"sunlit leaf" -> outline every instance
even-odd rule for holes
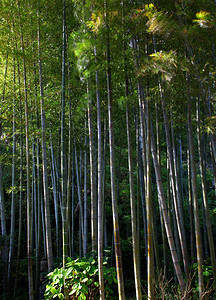
[[[196,18],[198,19],[194,19],[193,22],[198,24],[200,27],[207,28],[211,26],[211,16],[209,12],[203,11],[201,11],[196,13]]]

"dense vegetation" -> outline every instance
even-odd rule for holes
[[[5,0],[0,2],[0,90],[1,94],[0,121],[0,215],[1,222],[0,259],[1,278],[0,283],[1,299],[41,299],[44,291],[44,279],[47,285],[46,298],[50,299],[55,296],[61,299],[142,299],[206,299],[215,297],[216,273],[215,239],[216,235],[216,143],[215,20],[215,1],[207,0],[180,1],[70,0]],[[44,277],[48,272],[50,281]]]

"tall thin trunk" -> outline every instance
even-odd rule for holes
[[[137,203],[136,207],[137,223],[137,235],[138,245],[140,245],[140,208],[141,201],[140,200],[140,188],[139,171],[139,151],[138,147],[139,143],[139,125],[138,127],[139,122],[139,118],[136,110],[134,114],[134,118],[136,137],[136,170],[137,174],[136,179],[137,186],[136,191]],[[140,256],[140,253],[139,254]]]
[[[215,164],[216,159],[215,159],[211,143],[210,141],[210,149],[211,155],[212,167],[214,182],[215,194],[216,196],[216,162]]]
[[[105,188],[106,170],[106,160],[107,142],[107,138],[108,134],[106,120],[104,117],[104,126],[103,133],[104,131],[103,144],[103,148],[102,165],[102,201],[103,209],[104,217],[103,215],[104,229],[104,247],[106,248],[108,247],[107,234],[107,226],[106,217],[105,200]]]
[[[20,156],[19,175],[19,216],[18,235],[18,243],[17,256],[16,271],[14,289],[14,294],[15,296],[17,286],[18,278],[19,263],[21,251],[21,246],[22,226],[22,215],[23,195],[23,137],[22,118],[22,111],[21,94],[20,87],[21,89],[20,74],[20,67],[18,62],[18,76],[19,96],[19,111],[20,117],[20,136],[19,140],[20,144]]]
[[[144,184],[144,188],[146,194],[146,192],[147,170],[146,153],[146,128],[144,115],[143,108],[143,103],[141,94],[141,84],[142,83],[138,82],[138,92],[139,102],[140,120],[141,137],[142,143],[142,156],[143,166]]]
[[[39,138],[38,133],[36,137],[32,146],[32,153],[33,151],[32,160],[33,179],[34,191],[34,195],[33,199],[34,201],[33,206],[34,204],[35,228],[35,242],[36,246],[35,250],[36,254],[36,259],[35,290],[35,298],[39,297],[40,291],[39,292],[40,282],[40,273],[41,251],[41,244],[42,246],[41,239],[41,194],[40,196],[41,191],[40,182],[41,184],[40,177],[40,151]],[[36,69],[36,64],[34,61],[35,95],[35,106],[36,120],[36,124],[38,132],[39,132],[40,128],[39,116],[38,105],[38,98],[37,87],[38,81]]]
[[[36,167],[35,160],[36,156],[35,153],[35,149],[36,145],[34,140],[32,143],[32,203],[33,207],[32,216],[34,226],[33,230],[35,245],[35,251],[37,254],[37,246],[38,238],[37,240],[38,234],[37,230],[38,230],[37,222],[38,218],[37,213],[38,213],[37,208],[37,193],[36,176]]]
[[[60,187],[58,183],[60,182],[59,172],[58,167],[58,162],[56,160],[54,153],[54,151],[52,152],[53,154],[52,154],[54,165],[54,167],[56,179],[57,186],[56,184],[56,190],[57,196],[59,200],[58,203],[60,207],[60,210],[62,219],[63,219],[63,215],[62,202],[62,198],[60,190]]]
[[[163,219],[161,206],[159,205],[160,218],[162,235],[163,249],[163,257],[164,275],[164,276],[166,280],[167,270],[167,241],[166,236],[164,223]],[[161,165],[161,153],[160,136],[160,132],[159,119],[158,102],[156,99],[155,103],[156,125],[156,135],[157,153],[157,157],[159,165],[160,167]]]
[[[156,211],[157,209],[155,199],[155,190],[152,190],[151,199],[152,197],[152,208],[153,206],[152,213],[152,217],[153,235],[153,243],[154,255],[155,263],[154,268],[159,274],[160,267],[160,263],[159,252],[158,241],[157,228]],[[153,177],[152,179],[154,179]]]
[[[67,205],[67,209],[66,216],[68,232],[68,252],[70,248],[70,236],[71,238],[70,232],[71,234],[70,228],[71,222],[70,224],[71,214],[71,208],[70,210],[71,204],[71,166],[72,146],[72,115],[71,100],[70,81],[70,66],[68,61],[68,79],[69,105],[69,119],[68,138],[68,161],[67,168],[68,172],[67,177],[67,201],[66,199]]]
[[[46,137],[46,126],[45,122],[44,101],[43,76],[42,67],[42,63],[40,55],[40,14],[39,1],[38,4],[38,53],[39,73],[40,95],[41,118],[42,138],[42,156],[43,178],[43,188],[44,194],[45,210],[45,214],[46,236],[46,247],[47,251],[48,267],[48,271],[52,271],[53,267],[53,252],[52,247],[51,226],[50,210],[49,197],[48,184],[47,163],[47,158]]]
[[[74,254],[74,175],[75,177],[74,172],[74,148],[73,146],[72,153],[72,162],[71,177],[72,183],[71,183],[72,185],[71,190],[72,188],[71,194],[72,192],[71,199],[71,255],[73,258]]]
[[[138,96],[139,104],[140,122],[141,142],[142,140],[141,146],[142,144],[142,153],[143,169],[144,183],[145,193],[146,191],[146,178],[147,174],[146,165],[146,127],[143,109],[143,100],[142,85],[140,80],[138,80],[137,83]],[[134,60],[136,69],[138,72],[139,67],[138,58],[135,51],[134,52]],[[133,48],[136,50],[138,50],[136,39],[134,39],[132,40]]]
[[[139,170],[138,171],[138,175],[140,183],[141,201],[142,205],[143,223],[144,227],[144,237],[146,253],[146,259],[147,257],[147,229],[146,210],[146,206],[145,202],[146,198],[146,184],[147,172],[146,168],[147,164],[146,159],[146,127],[143,109],[143,100],[142,85],[140,80],[138,80],[137,83],[138,96],[139,104],[139,109],[140,129],[140,133],[138,139],[138,166]],[[138,65],[138,59],[134,50],[134,59],[136,70],[138,71],[139,66]],[[135,39],[132,40],[133,46],[133,48],[137,50],[137,44]]]
[[[131,145],[130,125],[129,116],[129,112],[128,105],[127,103],[126,110],[126,114],[127,132],[128,154],[129,173],[130,189],[130,196],[131,218],[132,234],[133,248],[133,253],[134,271],[135,281],[136,295],[136,299],[141,299],[142,297],[141,291],[140,270],[139,246],[138,242],[137,221],[136,212],[135,193],[134,189],[133,168],[132,154]],[[126,98],[128,95],[128,81],[126,78]]]
[[[182,254],[183,258],[184,268],[187,275],[189,274],[188,267],[189,266],[188,259],[188,255],[187,251],[186,242],[184,238],[185,234],[183,233],[183,229],[184,229],[182,225],[184,221],[183,222],[182,216],[180,213],[181,208],[178,200],[176,188],[178,188],[176,184],[175,183],[175,176],[173,162],[173,156],[171,150],[171,144],[169,130],[167,116],[166,107],[164,97],[161,86],[159,83],[160,90],[160,94],[162,105],[163,114],[166,138],[168,155],[169,163],[170,177],[172,188],[173,196],[175,211],[177,225],[180,243],[181,245]]]
[[[143,132],[146,132],[146,138],[143,140],[142,141],[144,142],[142,151],[143,155],[143,158],[146,157],[146,178],[143,178],[146,180],[145,193],[145,197],[147,197],[147,151],[148,147],[147,138],[147,129],[148,115],[149,115],[147,110],[148,106],[148,104],[145,98],[144,92],[142,84],[141,85],[141,97],[142,95],[141,105],[143,113],[143,117],[144,117],[143,123],[144,127]],[[153,244],[154,253],[155,261],[155,265],[159,270],[159,255],[158,244],[157,239],[155,221],[154,212],[152,209],[152,220],[151,218],[152,224]],[[152,200],[150,198],[150,202],[149,204],[153,206],[153,204],[150,204]],[[146,212],[147,210],[147,199],[146,201]],[[147,85],[147,94],[148,92],[149,87]],[[147,232],[148,230],[148,223],[147,225]],[[147,261],[148,259],[148,254],[147,256]],[[145,129],[146,126],[146,131]],[[152,194],[151,197],[152,199]],[[148,253],[148,248],[147,251]],[[148,232],[147,235],[148,236]],[[147,238],[148,241],[148,237]]]
[[[186,238],[184,222],[183,211],[183,205],[181,200],[180,185],[180,177],[178,173],[177,161],[177,157],[175,144],[175,140],[173,124],[173,120],[172,111],[171,114],[171,131],[172,143],[173,165],[175,180],[176,193],[179,217],[181,223],[180,223],[182,234],[184,246],[183,254],[183,258],[185,261],[184,265],[184,269],[186,274],[187,279],[189,275],[189,268],[188,270],[189,265],[189,261],[188,250],[186,242]],[[182,244],[180,240],[180,242],[182,248]]]
[[[38,183],[37,176],[37,147],[36,149],[37,145],[39,139],[37,134],[37,138],[33,138],[32,147],[32,175],[33,195],[33,199],[34,229],[35,250],[37,263],[36,266],[36,273],[35,288],[36,292],[35,296],[37,297],[39,293],[39,284],[38,286],[39,281],[38,262],[39,264],[38,257],[38,252],[39,254],[38,247],[38,218],[40,218],[40,216],[38,216],[38,198],[37,191],[38,193],[38,188],[37,181]],[[35,85],[34,92],[35,103],[34,101],[35,108],[35,112],[36,116],[35,121],[36,124],[34,124],[32,115],[32,124],[39,130],[40,126],[39,121],[39,117],[37,101],[38,100],[37,87],[37,80],[36,65],[35,60],[33,64],[34,80],[34,87]]]
[[[148,100],[146,103],[147,129],[147,152],[146,158],[147,167],[146,172],[147,170],[146,177],[146,202],[147,224],[147,251],[148,255],[147,264],[147,269],[148,289],[148,298],[150,299],[154,299],[154,258],[153,237],[153,205],[152,201],[151,180],[151,130],[150,107],[150,103]]]
[[[1,226],[2,241],[3,247],[2,253],[3,269],[3,273],[2,271],[3,277],[3,292],[6,292],[7,284],[7,271],[8,251],[7,238],[6,227],[5,208],[4,198],[3,187],[3,180],[2,167],[2,163],[0,163],[0,198]],[[7,53],[6,60],[4,76],[3,91],[2,90],[1,104],[3,103],[5,95],[6,84],[8,65],[8,55]],[[0,134],[2,134],[2,126],[0,126]],[[0,117],[1,115],[1,109],[0,111]]]
[[[124,12],[125,7],[125,3],[126,2],[122,1],[122,21],[124,33],[123,38],[124,57],[125,77],[125,95],[127,103],[126,104],[126,117],[127,133],[128,155],[129,178],[130,188],[130,199],[131,217],[132,237],[133,253],[134,275],[135,281],[136,299],[141,299],[142,297],[141,287],[140,270],[140,262],[139,241],[139,229],[137,225],[138,221],[136,210],[136,206],[134,186],[133,169],[132,149],[131,144],[130,121],[129,114],[129,110],[128,106],[129,106],[128,100],[129,92],[129,82],[128,78],[126,50],[125,36],[125,10]]]
[[[97,110],[97,119],[98,141],[98,182],[97,180],[98,186],[98,260],[99,276],[100,294],[100,298],[101,300],[105,299],[104,283],[103,266],[103,250],[104,216],[104,204],[103,183],[103,175],[102,154],[102,145],[101,112],[101,104],[99,86],[99,73],[97,68],[95,73],[96,79],[96,88]],[[97,54],[96,45],[94,48],[95,60],[96,65],[97,63]]]
[[[31,218],[32,212],[32,205],[30,197],[30,176],[29,145],[29,131],[28,110],[28,103],[27,86],[26,69],[25,50],[22,25],[20,10],[20,5],[19,0],[17,0],[18,11],[19,17],[21,36],[22,57],[23,61],[23,66],[24,88],[25,110],[25,122],[26,144],[26,171],[27,185],[26,189],[27,201],[27,244],[28,266],[28,282],[29,300],[33,300],[34,299],[33,288],[33,280],[32,259],[32,222]]]
[[[203,276],[202,264],[203,262],[202,256],[201,235],[199,217],[199,212],[198,201],[197,190],[196,173],[195,160],[194,153],[194,149],[193,134],[192,129],[191,108],[191,101],[190,96],[189,94],[188,101],[188,130],[189,146],[191,165],[191,174],[192,188],[193,196],[194,218],[195,225],[196,247],[197,256],[198,268],[198,277],[199,291],[199,295],[200,299],[202,297],[203,289],[203,283],[204,285]]]
[[[43,248],[44,254],[43,254],[45,258],[47,257],[46,242],[46,235],[45,220],[45,216],[44,201],[42,189],[41,188],[40,198],[40,202],[41,218],[42,226],[43,242]]]
[[[13,104],[13,141],[12,160],[12,182],[11,209],[11,219],[10,238],[9,254],[8,263],[8,282],[10,277],[11,262],[13,257],[14,247],[15,224],[15,190],[14,192],[15,184],[15,166],[16,138],[16,134],[15,129],[16,131],[15,124],[16,119],[15,110],[15,87],[16,83],[15,64],[15,59],[13,59],[14,67],[13,73],[14,71],[13,78],[14,89]]]
[[[209,134],[211,146],[211,150],[213,154],[212,157],[213,162],[214,160],[214,167],[216,164],[216,139],[215,134],[213,134],[210,130]],[[207,116],[210,117],[211,117],[212,113],[211,115],[211,92],[209,87],[208,92],[208,97],[206,105],[207,107],[206,112],[207,110]],[[204,101],[206,100],[204,99],[203,99]]]
[[[184,280],[183,275],[180,264],[175,245],[171,227],[171,224],[165,199],[165,197],[162,182],[161,169],[158,163],[156,150],[155,146],[153,130],[152,125],[151,126],[151,149],[154,167],[155,171],[157,186],[159,203],[162,209],[163,218],[164,220],[164,224],[168,241],[172,259],[177,278],[183,295],[185,292],[186,286]]]
[[[212,149],[212,150],[214,154],[215,163],[216,165],[216,139],[214,135],[212,134],[210,134]]]
[[[180,181],[180,187],[181,201],[183,201],[184,188],[183,179],[183,166],[182,151],[182,145],[181,134],[179,134],[178,137],[178,144],[179,148],[178,146],[179,156],[178,154],[179,158],[179,162],[178,167],[179,165]]]
[[[63,41],[62,62],[62,96],[61,103],[62,107],[61,114],[61,184],[62,206],[62,226],[63,248],[63,268],[65,265],[67,260],[68,252],[68,240],[67,219],[67,211],[66,190],[66,156],[65,135],[65,74],[66,62],[65,64],[66,56],[66,5],[65,0],[63,0]]]
[[[194,261],[193,257],[195,256],[194,251],[194,234],[193,217],[193,212],[192,195],[191,178],[191,167],[190,152],[188,148],[187,158],[188,168],[188,198],[189,212],[190,230],[190,253],[192,260],[192,264]]]
[[[123,274],[121,249],[120,242],[120,237],[119,224],[117,204],[116,191],[115,169],[114,150],[113,122],[112,113],[112,106],[111,83],[111,78],[110,55],[109,31],[108,15],[107,10],[107,0],[104,1],[105,7],[106,31],[107,31],[106,38],[106,47],[107,69],[107,84],[108,104],[108,108],[109,130],[109,136],[110,158],[110,166],[111,188],[112,206],[114,234],[115,253],[116,261],[117,276],[118,284],[118,294],[120,300],[125,300],[124,283]]]
[[[1,274],[3,274],[3,290],[6,291],[7,281],[7,242],[6,227],[5,208],[4,200],[3,187],[3,178],[2,169],[2,165],[0,162],[0,204],[1,222],[1,232],[3,247],[2,253],[3,271],[5,271]]]
[[[54,150],[53,148],[52,137],[50,133],[51,144],[50,147],[51,157],[50,161],[51,167],[51,174],[53,190],[54,206],[55,218],[56,236],[56,251],[58,258],[60,255],[60,254],[59,247],[60,249],[59,243],[60,245],[59,236],[59,205],[58,201],[57,184],[56,174],[55,165]]]
[[[140,270],[140,263],[139,250],[137,221],[136,210],[135,195],[134,186],[133,169],[132,150],[131,145],[131,141],[130,124],[128,102],[126,105],[126,117],[127,133],[128,155],[129,174],[130,190],[130,196],[131,218],[132,234],[133,252],[134,274],[135,279],[136,299],[141,299],[142,297],[141,289]],[[129,96],[128,85],[128,79],[126,74],[125,79],[125,96],[127,97]]]
[[[37,250],[36,257],[37,261],[36,270],[36,293],[40,294],[39,293],[40,279],[40,266],[42,247],[42,238],[41,240],[42,234],[42,230],[41,203],[41,189],[40,170],[40,147],[39,140],[37,137],[36,146],[36,160],[37,184],[37,227],[38,225],[37,234]],[[38,121],[39,121],[39,117],[37,116]],[[38,126],[39,128],[39,123]]]
[[[102,144],[101,123],[101,105],[100,101],[99,84],[99,77],[98,70],[96,70],[96,86],[97,108],[97,118],[98,140],[98,263],[99,273],[100,295],[100,299],[103,300],[105,299],[104,286],[103,265],[103,213],[103,209],[102,188]],[[96,47],[95,49],[95,58],[96,56]]]
[[[143,222],[144,238],[145,247],[146,255],[146,259],[147,257],[147,227],[146,212],[145,195],[144,177],[143,172],[143,167],[142,152],[141,147],[140,136],[139,134],[138,141],[138,166],[139,170],[138,170],[140,186],[141,201],[142,207]]]
[[[88,109],[88,118],[89,138],[89,142],[90,162],[90,171],[91,191],[91,232],[92,246],[92,250],[93,254],[96,251],[97,247],[97,205],[96,186],[96,182],[94,170],[94,147],[93,130],[92,117],[91,98],[89,88],[87,85],[87,92],[89,96]]]
[[[209,143],[211,158],[212,170],[214,182],[215,196],[216,194],[216,167],[214,155],[211,143],[211,140]]]
[[[84,242],[83,240],[84,245],[83,249],[84,257],[88,256],[87,255],[88,249],[88,213],[87,196],[87,131],[86,133],[87,125],[87,114],[85,117],[85,142],[84,159],[84,201],[83,205],[84,211]]]
[[[80,220],[80,228],[81,236],[80,240],[84,241],[83,233],[84,235],[84,230],[83,217],[84,213],[83,215],[83,206],[81,196],[80,179],[79,174],[79,170],[77,154],[76,145],[75,147],[75,160],[76,172],[77,182],[78,198],[79,204]],[[80,248],[82,248],[81,246]]]
[[[211,223],[209,210],[208,199],[207,189],[206,180],[206,176],[204,168],[204,160],[203,155],[202,144],[200,128],[200,107],[199,98],[197,101],[197,128],[198,142],[198,146],[199,160],[201,177],[202,187],[203,202],[204,206],[205,219],[206,223],[207,231],[209,246],[211,260],[213,275],[213,282],[215,288],[216,286],[216,263],[215,250],[213,237]]]
[[[67,221],[68,237],[68,247],[70,243],[69,241],[70,223],[71,216],[70,212],[71,198],[71,149],[71,138],[72,140],[71,131],[71,112],[69,112],[69,137],[68,141],[69,145],[68,150],[68,166],[67,171],[68,169],[67,180],[67,191],[66,198],[67,208],[66,217]],[[69,251],[69,248],[68,249]]]

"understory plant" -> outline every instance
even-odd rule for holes
[[[95,258],[91,257],[89,259],[82,257],[84,258],[78,258],[74,260],[68,257],[68,262],[65,267],[57,268],[52,272],[48,274],[48,283],[46,286],[45,295],[44,293],[45,299],[65,299],[66,294],[68,299],[76,299],[80,300],[85,299],[87,300],[96,299],[99,297],[99,277],[97,261]],[[117,283],[116,272],[114,267],[108,267],[107,260],[105,257],[103,265],[104,283],[105,293],[106,299],[111,299],[111,295],[113,291],[110,286]]]
[[[212,274],[211,270],[212,270],[211,266],[203,265],[203,273],[206,284],[203,290],[201,297],[199,297],[198,290],[198,284],[197,265],[195,262],[193,266],[194,272],[195,273],[191,273],[186,283],[186,289],[183,295],[178,285],[175,284],[173,278],[167,279],[162,271],[158,274],[157,279],[154,280],[154,298],[160,300],[190,300],[194,299],[207,300],[207,299],[211,300],[216,299],[215,289],[212,284],[210,278]],[[144,287],[143,291],[144,295],[144,299],[149,299],[146,291],[147,289],[145,285],[143,285]]]

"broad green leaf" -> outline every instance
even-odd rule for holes
[[[88,279],[87,284],[88,285],[90,285],[92,283],[92,279],[90,279],[92,278]]]
[[[64,295],[61,293],[59,293],[58,296],[60,299],[64,299]]]
[[[50,290],[52,294],[56,294],[57,290],[53,287],[51,287]]]
[[[83,284],[82,287],[81,291],[86,294],[88,293],[88,289],[87,285]]]

